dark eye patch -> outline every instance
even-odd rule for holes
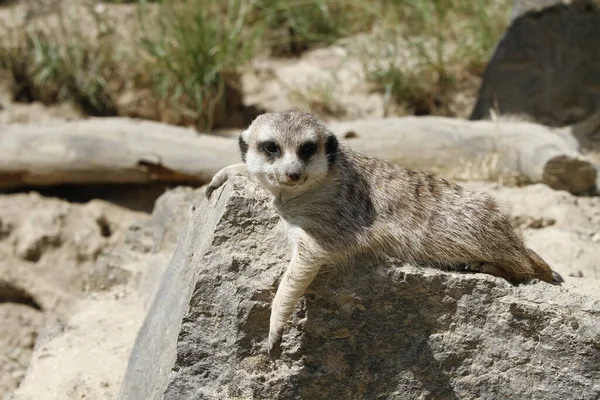
[[[241,135],[240,134],[238,141],[239,146],[241,154],[242,159],[245,163],[246,159],[246,155],[248,150],[248,145],[243,139]]]
[[[258,147],[259,151],[265,154],[269,160],[273,160],[280,157],[282,153],[281,149],[277,143],[273,141],[266,141],[259,143]]]
[[[337,139],[333,134],[329,134],[326,141],[325,147],[326,157],[327,157],[329,166],[331,166],[335,161],[337,157],[337,153],[339,148],[339,144]]]
[[[307,142],[300,146],[298,150],[298,157],[304,161],[306,161],[317,152],[317,144],[313,142]]]

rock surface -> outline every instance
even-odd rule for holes
[[[497,46],[485,72],[478,98],[470,118],[475,119],[489,118],[491,109],[502,115],[520,115],[551,126],[563,126],[584,120],[600,108],[600,71],[597,67],[600,63],[600,54],[597,43],[600,36],[600,2],[596,0],[574,0],[569,2],[542,0],[516,0],[514,11],[515,17]]]
[[[134,346],[121,391],[121,399],[328,398],[466,399],[487,398],[559,399],[564,398],[596,399],[600,394],[600,298],[582,294],[581,279],[569,278],[562,288],[538,282],[516,287],[490,276],[450,273],[405,265],[390,265],[361,269],[325,271],[319,275],[295,311],[283,341],[283,358],[274,364],[267,361],[264,349],[268,328],[269,308],[278,280],[287,265],[288,249],[282,238],[277,218],[264,192],[243,178],[235,178],[193,212],[192,220],[173,257]],[[556,226],[569,223],[557,216]],[[587,250],[597,252],[598,245]]]

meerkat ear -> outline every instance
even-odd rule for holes
[[[332,164],[335,160],[337,155],[339,144],[339,143],[337,139],[333,133],[329,132],[328,131],[326,138],[325,147],[325,151],[327,159],[329,164]]]
[[[238,142],[241,154],[242,160],[244,163],[246,160],[246,154],[248,150],[248,145],[247,140],[246,138],[248,134],[248,130],[247,130],[245,131],[244,131],[240,134]]]

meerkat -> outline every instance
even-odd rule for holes
[[[563,280],[536,253],[525,246],[522,238],[513,228],[492,197],[486,194],[467,191],[460,186],[439,177],[359,154],[339,141],[319,119],[310,114],[296,111],[261,114],[238,138],[243,163],[228,166],[217,173],[206,189],[207,198],[232,175],[244,175],[254,180],[273,196],[273,204],[286,228],[292,247],[291,260],[279,284],[272,304],[267,348],[268,358],[279,358],[283,329],[298,301],[323,266],[347,263],[359,256],[377,259],[392,259],[485,273],[501,277],[513,283],[521,283],[533,278],[550,283],[559,283]]]

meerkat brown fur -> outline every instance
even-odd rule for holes
[[[267,348],[270,359],[279,357],[283,329],[297,302],[323,266],[346,263],[359,256],[429,264],[451,268],[459,268],[496,275],[516,284],[534,278],[551,283],[558,283],[563,280],[533,251],[525,247],[522,239],[489,195],[468,191],[439,177],[361,155],[339,142],[319,119],[310,114],[295,111],[262,114],[238,137],[243,162],[224,168],[216,174],[206,190],[207,198],[232,175],[247,175],[273,195],[273,204],[285,225],[292,247],[291,261],[281,280],[272,304]]]

